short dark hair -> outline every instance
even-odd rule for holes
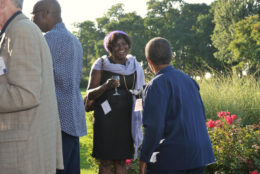
[[[169,42],[164,38],[158,37],[156,37],[152,39],[146,44],[145,53],[146,57],[150,59],[153,64],[157,65],[168,64],[171,62],[172,56],[171,46]]]
[[[128,45],[129,49],[131,49],[132,43],[130,37],[124,34],[120,33],[113,33],[110,37],[108,42],[107,43],[107,47],[110,53],[112,53],[113,49],[113,48],[118,40],[120,39],[124,39]]]

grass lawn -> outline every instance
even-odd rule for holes
[[[91,157],[92,149],[93,131],[92,121],[88,119],[89,113],[86,113],[87,130],[88,132],[87,136],[80,137],[80,158],[81,174],[96,174],[97,172],[95,171],[96,165],[95,163],[94,165],[94,158]]]
[[[96,174],[94,171],[86,169],[81,169],[81,174]]]
[[[92,122],[93,122],[91,118],[92,118],[92,113],[86,113],[87,132],[87,136],[80,137],[80,158],[81,174],[95,174],[98,172],[94,169],[97,167],[95,163],[94,164],[94,160],[91,156],[92,151],[92,147],[93,143],[92,144],[93,138],[93,126]],[[82,90],[82,96],[85,96],[86,93],[85,90]]]

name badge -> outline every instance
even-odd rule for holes
[[[138,111],[142,111],[143,109],[142,103],[142,99],[141,98],[136,100],[135,109],[134,111],[137,112]]]
[[[6,66],[3,58],[1,56],[0,58],[0,76],[6,74],[7,70],[6,71]]]
[[[107,115],[111,110],[111,108],[109,103],[106,99],[106,101],[104,101],[101,105],[105,115]]]

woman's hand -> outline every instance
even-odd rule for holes
[[[105,84],[107,90],[118,87],[119,86],[119,82],[113,79],[108,79]]]

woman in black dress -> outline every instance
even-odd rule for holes
[[[111,168],[114,164],[115,172],[117,174],[126,174],[126,165],[125,160],[133,158],[134,148],[134,140],[132,136],[133,131],[130,130],[133,128],[132,122],[132,118],[135,113],[133,110],[133,106],[135,102],[135,97],[133,97],[129,90],[139,89],[143,87],[144,83],[144,74],[142,68],[135,58],[129,54],[131,46],[131,41],[128,35],[122,31],[113,31],[106,36],[104,40],[104,46],[110,55],[98,59],[93,65],[91,69],[90,82],[87,89],[88,97],[90,99],[95,99],[94,119],[95,117],[94,126],[93,157],[100,160],[99,173],[102,174],[107,174],[111,173]],[[118,76],[120,80],[118,81],[111,77]],[[117,90],[118,95],[115,94]]]

